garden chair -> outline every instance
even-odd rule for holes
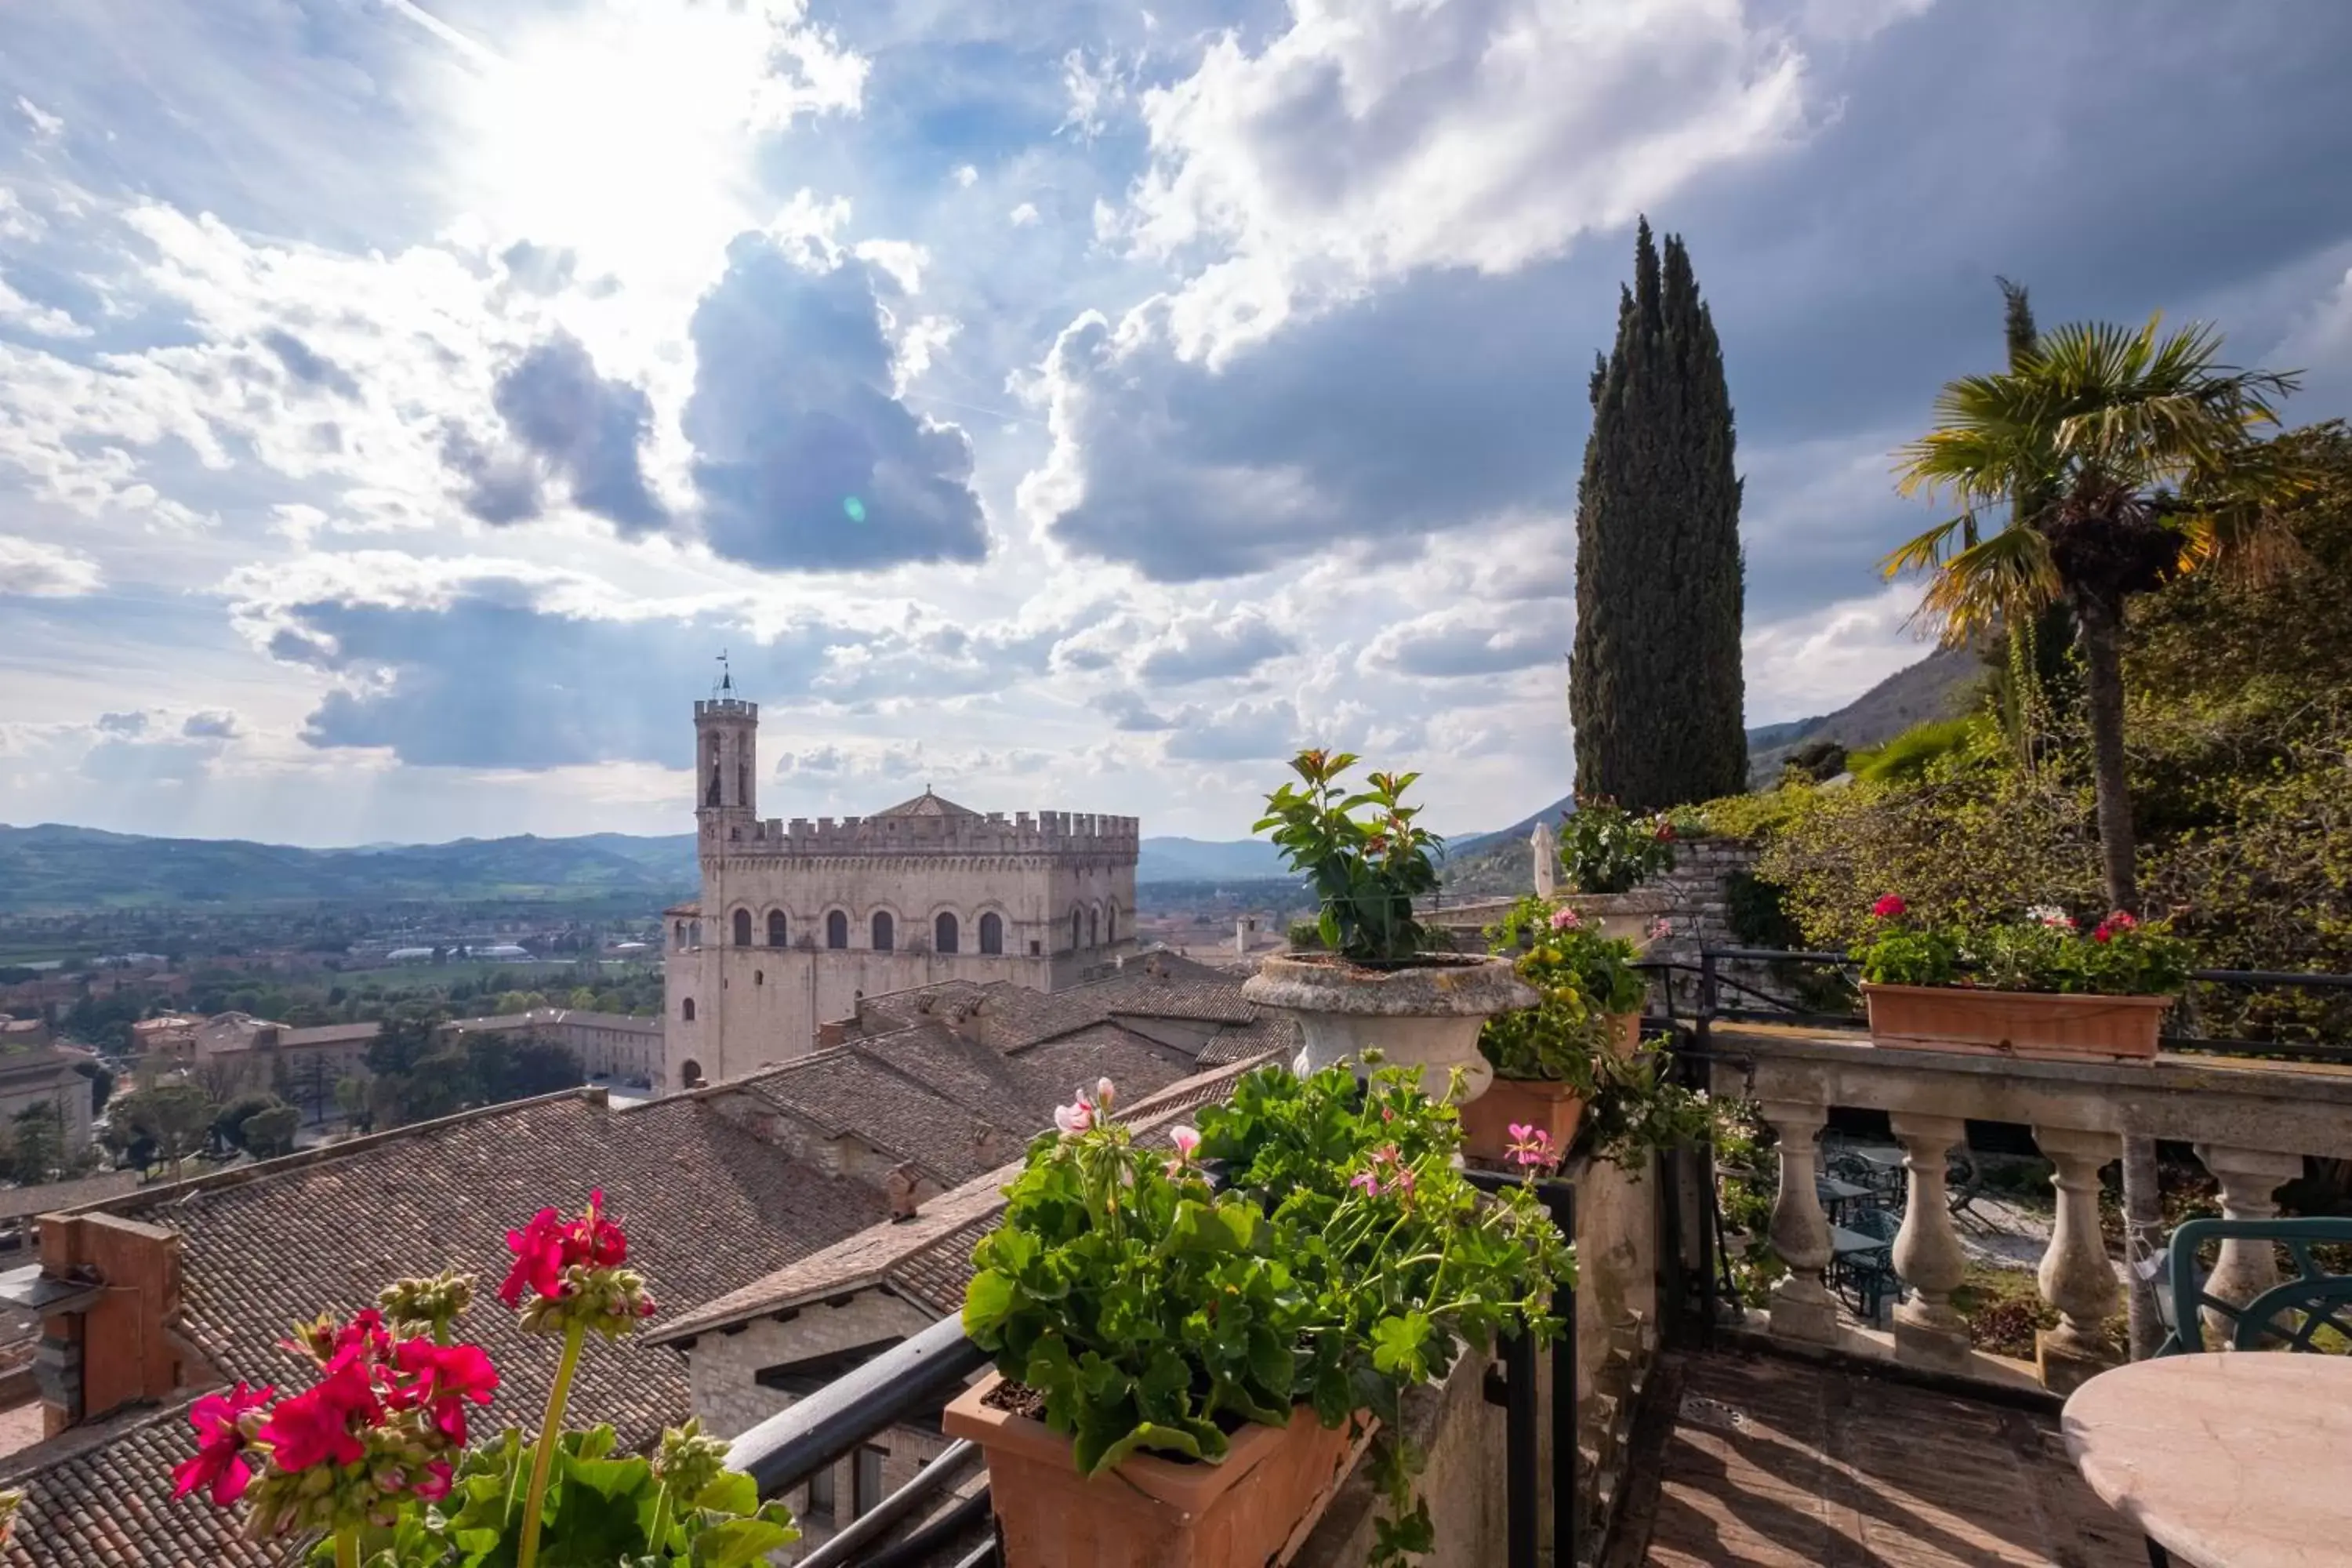
[[[2280,1349],[2306,1352],[2328,1348],[2312,1342],[2326,1331],[2352,1348],[2352,1275],[2331,1274],[2315,1264],[2310,1252],[2315,1244],[2352,1244],[2352,1216],[2246,1221],[2208,1218],[2186,1221],[2174,1231],[2168,1244],[2166,1285],[2158,1299],[2169,1332],[2158,1355],[2197,1353],[2209,1349],[2202,1313],[2209,1309],[2231,1322],[2229,1348],[2238,1350]],[[2199,1252],[2203,1243],[2236,1239],[2284,1245],[2297,1273],[2241,1308],[2207,1293]]]
[[[1876,1322],[1882,1307],[1890,1297],[1899,1302],[1906,1292],[1892,1262],[1891,1247],[1900,1231],[1901,1216],[1881,1208],[1864,1206],[1852,1211],[1842,1227],[1884,1244],[1878,1247],[1833,1258],[1840,1288],[1857,1316],[1867,1322]]]

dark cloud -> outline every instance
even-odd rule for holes
[[[845,258],[826,271],[800,266],[765,237],[746,235],[730,247],[729,271],[698,305],[690,329],[697,353],[696,384],[684,411],[683,429],[696,449],[694,481],[703,502],[703,531],[715,552],[756,565],[786,570],[853,570],[920,562],[982,560],[989,546],[979,502],[970,484],[972,454],[961,430],[926,425],[895,396],[876,272],[862,261]]]
[[[334,362],[316,353],[302,341],[282,329],[270,329],[262,334],[261,342],[278,358],[288,373],[301,384],[336,393],[344,397],[356,399],[360,395],[359,385],[350,373]]]
[[[190,715],[184,722],[181,732],[184,737],[192,740],[216,740],[225,741],[236,738],[242,733],[236,712],[223,710],[199,711]]]
[[[103,733],[123,737],[134,737],[145,734],[150,723],[149,716],[143,711],[105,712],[97,720],[96,728]]]
[[[709,689],[716,649],[730,647],[739,685],[782,699],[805,692],[831,648],[856,646],[862,635],[821,623],[808,623],[763,646],[750,642],[740,625],[713,620],[628,622],[558,616],[535,610],[524,584],[483,581],[443,608],[405,608],[328,601],[298,605],[269,647],[281,659],[365,677],[350,689],[333,690],[308,719],[302,737],[314,747],[386,747],[407,764],[537,769],[626,760],[684,766],[691,760],[688,700]]]
[[[1225,618],[1211,617],[1178,623],[1152,646],[1139,663],[1139,673],[1147,683],[1162,686],[1244,676],[1266,660],[1296,651],[1296,640],[1256,611],[1244,611]]]
[[[1921,426],[1943,381],[1997,363],[2001,349],[1997,272],[2026,280],[2045,321],[2212,310],[2259,292],[2261,280],[2352,239],[2352,116],[2341,111],[2341,61],[2352,56],[2352,8],[2318,5],[2236,8],[2107,2],[2008,14],[1946,5],[1849,47],[1822,46],[1809,63],[1815,101],[1834,106],[1801,149],[1725,167],[1650,213],[1658,226],[1685,233],[1722,337],[1739,426],[1750,617],[1773,618],[1872,590],[1876,557],[1931,515],[1892,493],[1888,447]],[[1506,275],[1426,269],[1279,333],[1216,368],[1178,357],[1163,314],[1124,347],[1098,318],[1073,323],[1048,360],[1068,445],[1058,456],[1083,495],[1047,524],[1066,547],[1176,583],[1236,575],[1315,557],[1343,542],[1411,542],[1507,514],[1570,515],[1589,417],[1585,378],[1610,337],[1632,242],[1623,232],[1582,238],[1568,255]],[[2276,306],[2225,319],[2233,352],[2256,356],[2291,324]],[[2305,398],[2299,418],[2344,412]]]
[[[539,516],[544,508],[539,468],[524,454],[500,444],[486,443],[466,429],[454,427],[445,433],[441,454],[445,465],[466,482],[461,503],[478,519],[496,525],[529,521]]]
[[[492,402],[509,432],[522,447],[567,480],[575,504],[614,523],[627,536],[664,527],[668,514],[646,486],[639,453],[651,430],[652,408],[646,392],[632,384],[600,376],[586,348],[569,335],[559,335],[534,347],[498,378]],[[493,485],[486,492],[479,473],[468,472],[477,495],[487,495],[494,510],[519,499]]]
[[[1133,691],[1119,689],[1101,695],[1093,700],[1091,706],[1111,719],[1114,728],[1123,731],[1146,732],[1167,731],[1176,727],[1176,721],[1153,710],[1144,699]]]

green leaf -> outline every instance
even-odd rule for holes
[[[757,1512],[760,1506],[756,1483],[747,1473],[730,1470],[722,1472],[694,1499],[693,1507],[750,1517]]]
[[[975,1274],[968,1286],[962,1317],[966,1333],[984,1348],[992,1348],[993,1336],[1016,1308],[1021,1294],[1013,1281],[1005,1275],[991,1269]]]
[[[800,1532],[794,1528],[764,1518],[729,1519],[699,1531],[695,1537],[689,1562],[697,1568],[746,1568],[761,1561],[768,1553],[799,1539]]]

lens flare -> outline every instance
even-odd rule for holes
[[[855,495],[845,497],[842,507],[845,512],[853,522],[861,523],[866,521],[866,509],[862,500]]]

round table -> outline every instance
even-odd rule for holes
[[[2316,1354],[2242,1352],[2180,1355],[2134,1363],[2096,1375],[2068,1398],[2062,1416],[2065,1445],[2095,1493],[2189,1568],[2315,1568],[2352,1561],[2352,1358]]]

